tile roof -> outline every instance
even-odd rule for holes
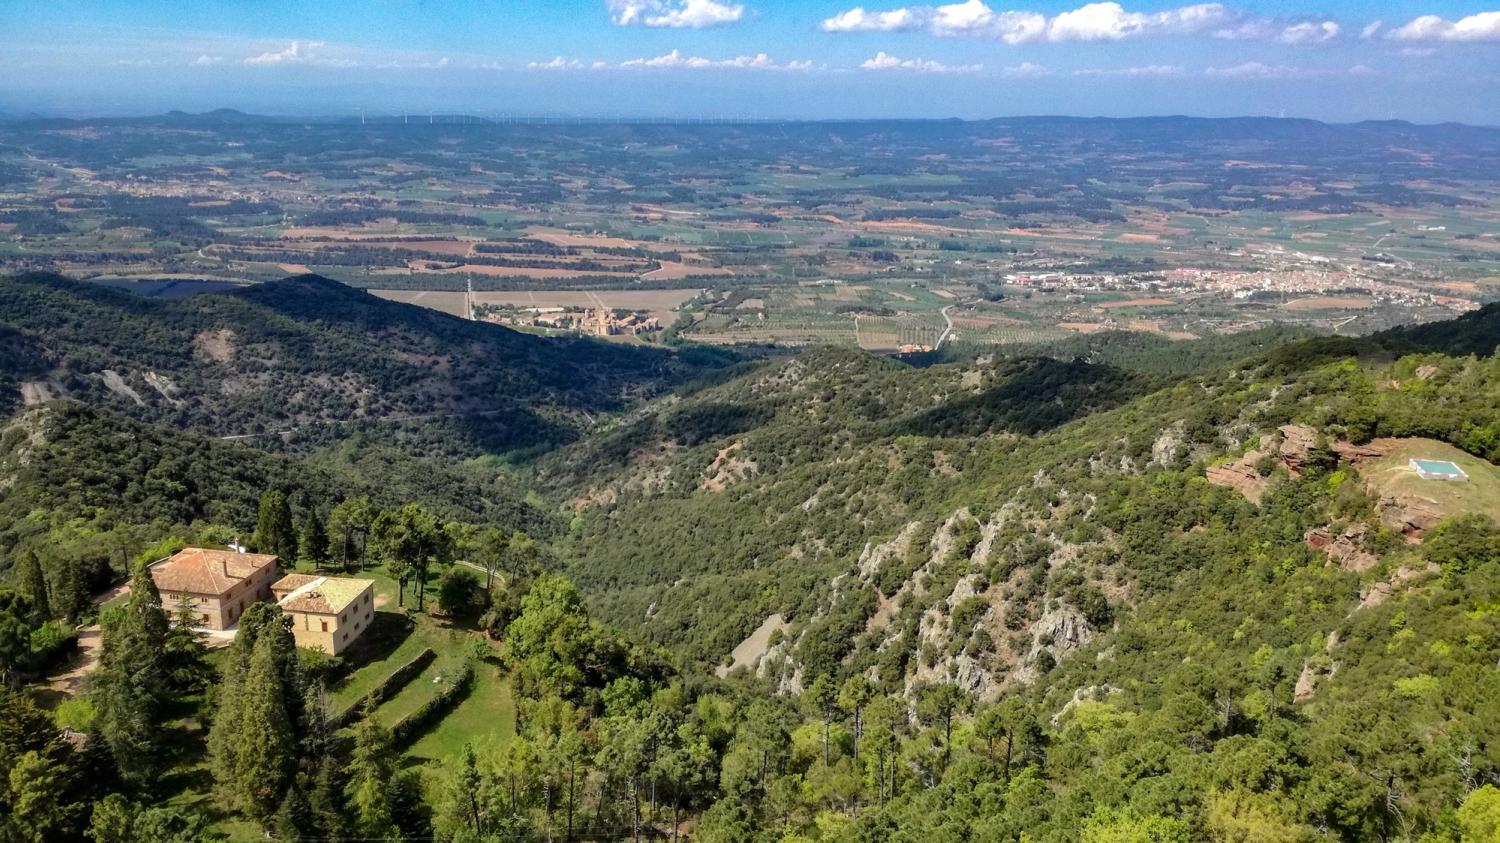
[[[303,574],[289,574],[272,585],[273,592],[279,593],[288,592],[278,601],[284,610],[322,614],[337,614],[346,608],[374,584],[373,580],[351,578],[312,576]]]
[[[165,595],[184,593],[215,596],[222,596],[232,588],[277,562],[276,555],[236,553],[232,551],[195,548],[187,548],[155,564],[149,569],[159,591]]]

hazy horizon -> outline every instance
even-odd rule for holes
[[[232,108],[252,113],[315,116],[370,112],[561,113],[573,116],[658,118],[743,116],[767,119],[983,118],[1005,114],[1283,116],[1345,122],[1373,119],[1500,125],[1500,11],[1463,0],[1427,0],[1421,4],[1330,0],[1315,7],[1284,0],[1244,0],[1232,3],[1136,2],[963,2],[931,4],[842,0],[569,0],[548,4],[397,0],[313,6],[282,0],[243,4],[103,0],[84,8],[11,0],[0,13],[8,48],[0,54],[0,112],[65,116],[115,116]]]

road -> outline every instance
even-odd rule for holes
[[[933,349],[935,351],[939,350],[944,342],[948,339],[952,332],[954,327],[949,312],[954,305],[949,305],[942,308],[940,312],[946,322],[946,327],[935,343]]]

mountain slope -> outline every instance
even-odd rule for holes
[[[578,513],[569,569],[610,619],[637,634],[713,663],[775,613],[792,622],[789,639],[804,635],[810,653],[832,641],[835,664],[861,645],[886,655],[904,625],[911,654],[923,611],[906,609],[937,593],[943,605],[919,636],[941,651],[952,643],[953,631],[936,623],[968,598],[983,596],[997,608],[1014,597],[1010,635],[1043,620],[1053,582],[1066,582],[1077,603],[1131,603],[1142,590],[1171,588],[1179,568],[1157,569],[1157,553],[1133,566],[1120,563],[1125,527],[1104,523],[1106,500],[1149,500],[1154,476],[1201,487],[1206,465],[1238,456],[1292,422],[1341,440],[1423,436],[1449,441],[1489,461],[1500,460],[1500,366],[1491,359],[1398,354],[1450,342],[1459,353],[1500,337],[1500,308],[1491,307],[1448,329],[1414,329],[1362,340],[1308,339],[1160,390],[1142,374],[1076,362],[1006,360],[944,364],[917,371],[850,352],[818,352],[772,365],[688,397],[654,404],[605,435],[563,450],[538,464],[538,479]],[[979,649],[999,658],[976,683],[992,689],[1041,651],[992,631]],[[1200,504],[1175,499],[1157,518],[1202,507],[1255,510],[1232,491],[1217,490]],[[998,561],[1008,552],[1017,560],[1055,559],[1033,582],[1005,583],[1015,572]],[[734,422],[690,438],[671,433],[692,418]],[[903,661],[897,679],[932,678],[941,658],[921,670]]]
[[[544,447],[576,437],[594,414],[616,412],[637,396],[648,395],[729,357],[702,354],[692,362],[666,351],[607,345],[584,339],[549,340],[383,300],[313,275],[177,300],[156,300],[36,272],[0,283],[0,375],[11,407],[23,398],[71,397],[150,421],[165,422],[220,436],[319,430],[332,423],[457,418],[465,423],[440,427],[439,436],[457,438],[472,450],[492,453]]]

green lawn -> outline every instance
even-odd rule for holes
[[[503,676],[495,658],[476,665],[473,687],[456,709],[419,739],[408,751],[412,757],[430,760],[443,760],[458,757],[465,743],[481,746],[489,743],[504,744],[515,732],[515,709],[509,681]]]

